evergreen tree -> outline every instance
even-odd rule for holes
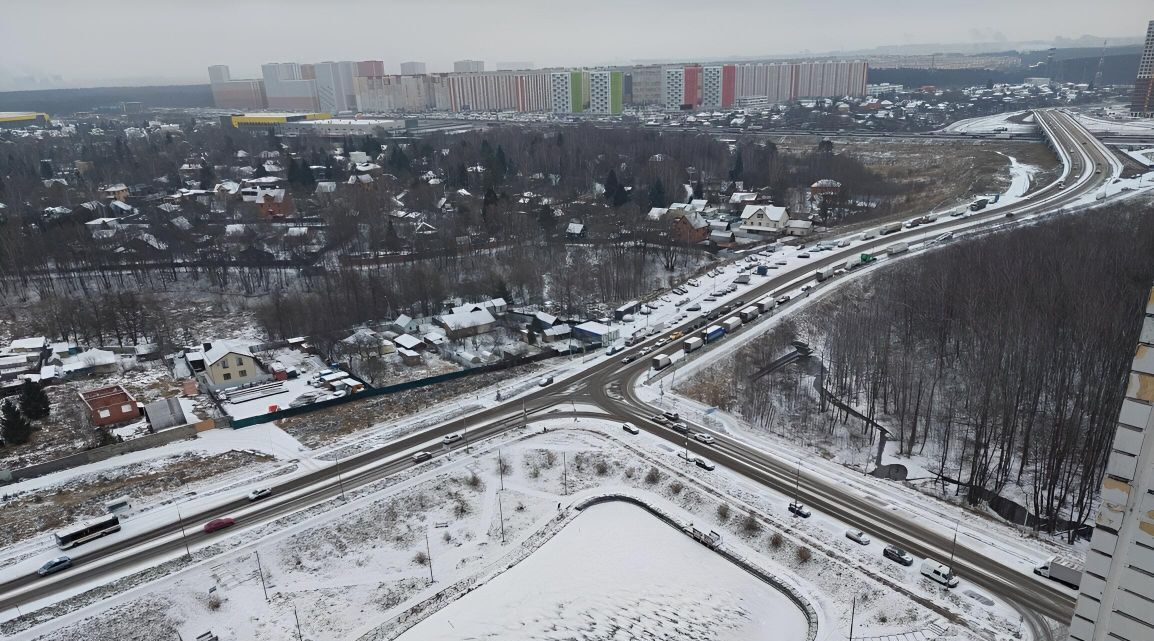
[[[289,158],[286,170],[286,180],[289,185],[297,185],[300,181],[298,165],[296,159]]]
[[[298,177],[301,184],[307,187],[315,186],[316,182],[315,176],[308,162],[302,159],[298,166]]]
[[[212,166],[206,161],[202,160],[199,173],[200,189],[205,190],[211,189],[215,182],[215,175]]]
[[[627,203],[629,199],[629,192],[624,185],[619,185],[618,188],[612,196],[611,203],[614,208],[619,207]]]
[[[735,156],[733,164],[729,172],[729,176],[730,180],[737,181],[743,180],[743,172],[744,172],[742,155],[741,155],[740,150]]]
[[[607,201],[612,202],[616,199],[618,190],[622,188],[616,175],[615,170],[611,169],[606,178],[604,185],[604,196]]]
[[[268,172],[265,168],[264,162],[258,160],[256,163],[255,171],[253,175],[254,178],[261,178],[267,176]]]
[[[29,421],[11,400],[5,400],[0,406],[0,436],[7,444],[23,444],[31,437],[32,427]]]
[[[503,181],[507,177],[509,168],[508,161],[502,146],[499,145],[496,153],[494,170],[499,181]]]
[[[698,179],[694,186],[693,191],[693,199],[704,199],[704,188],[702,179],[698,177]]]
[[[668,203],[664,185],[661,179],[657,178],[655,182],[650,186],[649,193],[649,201],[651,207],[663,208],[667,206]]]
[[[399,146],[394,144],[389,162],[390,167],[398,174],[406,174],[410,172],[411,168],[411,162],[405,152]]]
[[[48,396],[40,385],[27,379],[21,387],[19,399],[19,406],[24,415],[33,420],[43,418],[48,416],[50,412],[50,402]]]

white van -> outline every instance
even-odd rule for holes
[[[959,579],[952,572],[951,568],[932,559],[926,558],[921,565],[921,574],[924,576],[949,588],[957,587],[959,583]]]

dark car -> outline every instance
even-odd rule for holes
[[[39,576],[46,576],[71,567],[73,563],[71,558],[67,556],[61,556],[47,562],[36,571]]]
[[[914,562],[914,558],[906,551],[894,545],[887,545],[883,551],[883,556],[894,561],[906,566],[912,566]]]
[[[800,503],[791,501],[788,507],[788,511],[794,515],[803,518],[809,518],[811,514],[810,510]]]
[[[235,520],[230,517],[221,517],[210,521],[204,525],[203,530],[206,533],[212,533],[235,525]]]

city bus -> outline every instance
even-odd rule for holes
[[[119,516],[111,514],[82,522],[74,526],[56,531],[54,535],[58,546],[64,550],[121,530]]]

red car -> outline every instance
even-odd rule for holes
[[[203,529],[205,533],[211,533],[235,525],[235,520],[230,517],[223,517],[221,518],[213,519],[204,525]]]

